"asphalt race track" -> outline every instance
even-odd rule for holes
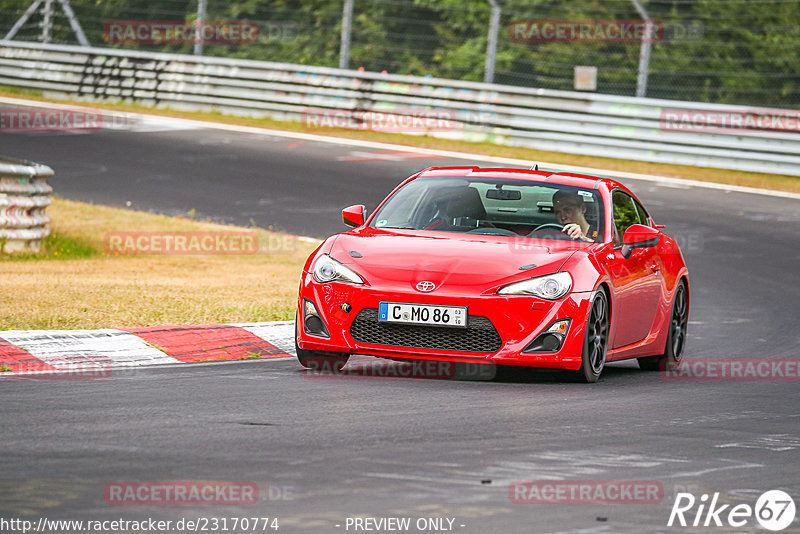
[[[348,517],[400,517],[454,519],[428,532],[499,533],[542,533],[763,532],[753,517],[741,528],[702,526],[666,527],[677,492],[718,495],[718,504],[754,506],[759,495],[774,488],[788,492],[800,505],[800,382],[793,380],[673,380],[639,370],[634,363],[609,364],[597,385],[565,383],[547,374],[533,373],[486,382],[357,376],[305,376],[295,361],[277,360],[120,371],[105,380],[0,380],[0,517],[96,520],[267,517],[280,519],[280,532],[356,532]],[[167,126],[136,131],[106,130],[89,133],[0,133],[0,154],[43,162],[57,170],[52,185],[61,197],[172,214],[195,210],[197,217],[280,229],[296,234],[323,237],[343,230],[340,209],[360,202],[372,209],[399,180],[424,166],[481,163],[209,129],[172,129]],[[687,356],[689,362],[731,358],[800,359],[799,200],[628,180],[627,184],[681,244],[690,270],[692,298]],[[115,481],[198,481],[254,481],[261,491],[257,504],[221,506],[108,505],[103,488]],[[513,503],[508,488],[516,481],[655,481],[664,488],[658,503]],[[800,532],[799,517],[784,532]],[[697,505],[685,517],[693,521]]]

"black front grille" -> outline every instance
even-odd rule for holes
[[[467,328],[399,324],[378,322],[378,310],[374,308],[366,308],[359,313],[351,325],[350,332],[354,340],[358,342],[381,345],[472,352],[496,352],[501,348],[502,340],[491,322],[488,318],[479,316],[468,316]]]

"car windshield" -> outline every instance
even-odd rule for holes
[[[496,178],[445,178],[431,177],[412,180],[393,194],[373,217],[369,225],[378,228],[396,228],[445,232],[465,232],[477,234],[518,236],[570,240],[561,230],[565,224],[575,223],[580,225],[587,240],[602,241],[604,219],[601,198],[596,190],[533,181]]]

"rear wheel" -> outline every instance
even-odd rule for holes
[[[688,293],[685,282],[681,279],[675,293],[664,354],[655,356],[638,358],[639,367],[643,370],[653,371],[661,369],[674,368],[680,364],[683,354],[687,335],[688,313]]]
[[[609,321],[609,310],[608,299],[603,289],[597,290],[593,299],[587,323],[583,347],[581,368],[576,373],[576,377],[580,382],[593,383],[597,381],[604,367],[608,345]]]

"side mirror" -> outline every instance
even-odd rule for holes
[[[366,212],[365,205],[355,205],[342,209],[342,217],[343,223],[349,226],[354,227],[362,226],[364,224]]]
[[[639,224],[634,224],[627,229],[623,236],[622,254],[627,260],[635,249],[652,247],[658,244],[660,233],[658,229]]]

